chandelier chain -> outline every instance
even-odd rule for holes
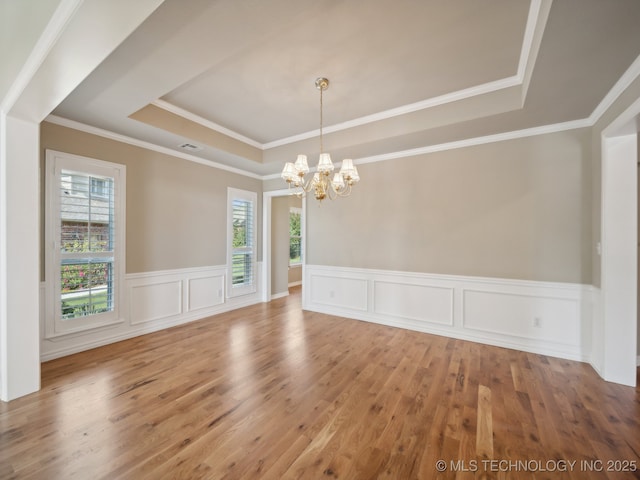
[[[320,89],[320,154],[324,153],[323,144],[323,92],[324,88],[322,86]]]

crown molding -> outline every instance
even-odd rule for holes
[[[257,148],[264,150],[264,145],[252,139],[193,113],[172,104],[164,100],[159,99],[150,103],[159,108],[201,125],[205,127],[223,134]]]
[[[256,179],[263,180],[262,176],[245,170],[223,164],[186,153],[181,152],[149,142],[144,141],[106,130],[54,115],[50,115],[44,120],[48,122],[70,128],[116,141],[134,146],[140,147],[160,153],[180,158],[207,166]]]
[[[483,84],[456,91],[398,107],[322,128],[325,133],[332,133],[367,124],[438,106],[516,86],[523,84],[527,65],[533,60],[531,57],[534,38],[540,16],[542,0],[531,0],[517,71],[515,75]],[[163,100],[156,100],[151,104],[170,112],[260,149],[265,150],[316,137],[320,134],[318,129],[291,136],[265,143],[258,142]]]
[[[450,142],[383,154],[353,159],[354,164],[359,165],[403,158],[468,147],[546,134],[554,133],[582,128],[587,128],[593,126],[589,119],[578,120],[513,131]],[[262,176],[262,180],[268,180],[280,178],[280,173]]]
[[[530,58],[532,50],[535,33],[539,22],[542,3],[542,0],[532,0],[525,29],[520,57],[516,76],[522,84],[523,81],[527,65],[532,59]]]
[[[640,76],[640,57],[639,55],[603,99],[588,118],[508,132],[433,145],[356,159],[353,160],[356,165],[378,162],[443,151],[532,136],[553,133],[575,129],[592,127],[613,104],[630,84]],[[267,180],[280,178],[280,174],[259,175],[238,168],[232,167],[189,154],[176,151],[150,143],[94,127],[53,115],[49,115],[45,121],[137,146],[223,170],[261,180]]]
[[[594,126],[588,117],[587,119],[578,120],[514,131],[461,140],[372,156],[353,159],[354,164],[359,165],[403,158],[497,142],[582,128]],[[124,143],[195,162],[207,166],[265,181],[280,178],[280,173],[260,175],[237,168],[228,166],[193,155],[180,152],[148,142],[112,132],[53,115],[49,115],[45,121]]]
[[[332,133],[367,124],[434,107],[511,87],[519,85],[519,80],[517,76],[513,76],[435,97],[411,104],[406,105],[351,120],[323,128],[324,133]],[[294,143],[298,141],[313,138],[319,135],[319,129],[263,144],[263,149],[268,149]]]
[[[502,79],[435,97],[418,102],[398,107],[329,126],[323,128],[324,133],[332,133],[367,124],[438,106],[516,86],[522,83],[522,79],[516,75]],[[213,130],[260,149],[264,151],[273,148],[316,137],[319,135],[319,129],[314,130],[266,143],[260,143],[256,141],[192,113],[163,100],[157,100],[150,103],[157,107]]]
[[[444,143],[384,154],[354,159],[354,164],[358,165],[414,156],[468,147],[540,135],[554,133],[588,127],[592,126],[588,119],[578,120],[502,133]]]
[[[624,73],[595,109],[589,117],[589,120],[593,126],[613,104],[618,98],[630,85],[635,80],[640,76],[640,54],[631,65]]]

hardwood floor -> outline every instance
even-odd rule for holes
[[[622,470],[640,469],[640,390],[603,382],[589,365],[308,312],[301,312],[299,289],[291,296],[45,363],[42,367],[42,391],[0,406],[0,478],[85,479],[223,479],[339,478],[343,479],[522,478],[640,478],[640,473]]]

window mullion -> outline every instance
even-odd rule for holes
[[[103,251],[99,252],[60,252],[60,258],[63,259],[106,259],[114,257],[115,252],[111,251]]]

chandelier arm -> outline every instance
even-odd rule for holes
[[[338,188],[337,189],[333,182],[334,181],[330,181],[330,186],[333,193],[332,200],[338,197],[345,197],[350,195],[351,191],[351,186],[347,181],[342,188]]]
[[[334,200],[337,198],[338,194],[332,182],[329,179],[329,188],[327,189],[328,191],[328,196],[330,200]]]
[[[304,176],[300,176],[300,183],[297,187],[301,189],[302,194],[304,197],[307,193],[311,191],[312,187],[312,178],[308,179],[310,180],[305,181]]]
[[[302,198],[305,194],[304,190],[301,185],[292,185],[292,183],[289,183],[289,191],[290,189],[292,195],[296,195],[298,198]]]
[[[301,187],[304,192],[307,193],[311,191],[312,187],[312,180],[310,179],[307,181],[302,183]]]
[[[344,188],[342,189],[338,192],[336,192],[338,196],[342,197],[346,197],[350,195],[351,193],[351,185],[347,183],[346,183]]]

